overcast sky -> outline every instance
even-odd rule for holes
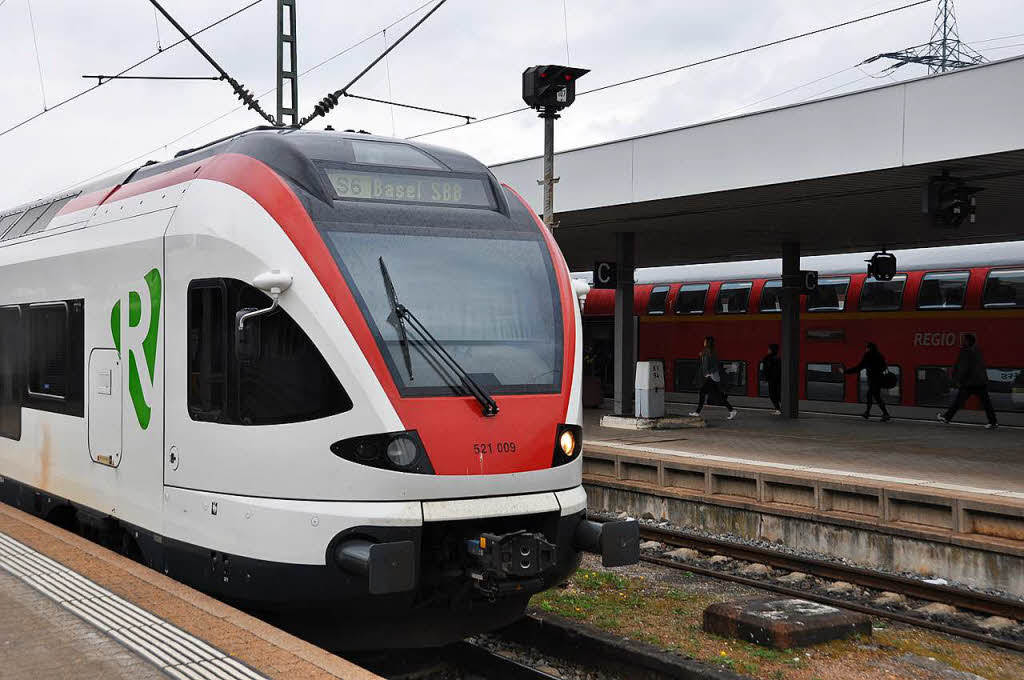
[[[563,22],[563,0],[450,0],[387,59],[368,74],[351,92],[482,117],[521,106],[520,75],[526,65],[567,62],[591,69],[579,89],[595,87],[905,4],[903,0],[565,0],[567,22]],[[887,77],[872,78],[884,64],[857,65],[871,55],[928,41],[936,6],[930,4],[747,55],[582,97],[559,121],[555,148],[565,149],[883,84]],[[88,178],[141,164],[260,123],[256,114],[241,109],[225,82],[117,81],[104,86],[0,138],[0,210],[68,187]],[[31,4],[46,103],[50,105],[89,86],[82,74],[115,72],[156,51],[158,36],[164,47],[179,38],[172,27],[155,13],[147,0],[0,0],[0,131],[44,108],[28,9]],[[424,0],[298,0],[299,68],[303,71],[371,35],[423,4]],[[235,77],[259,95],[275,87],[275,0],[262,2],[197,39]],[[422,139],[462,149],[490,164],[540,153],[542,123],[529,111]],[[1024,14],[1019,0],[960,0],[957,10],[961,38],[993,60],[1024,52]],[[403,137],[454,124],[457,119],[349,100],[309,127],[354,128]],[[305,75],[300,82],[301,111],[307,112],[324,93],[341,87],[384,47],[384,36],[380,35]],[[188,30],[195,30],[247,4],[248,0],[164,0],[164,5]],[[185,43],[133,71],[137,75],[209,75],[215,72]],[[391,42],[425,12],[426,8],[386,32]],[[923,67],[906,66],[892,77],[904,79],[925,74]],[[268,111],[276,109],[273,92],[260,99]]]

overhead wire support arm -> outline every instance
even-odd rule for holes
[[[394,101],[346,93],[345,97],[409,109],[432,113],[465,119],[466,123],[476,119],[475,117],[464,114],[456,113],[435,109],[397,102]]]
[[[276,126],[277,122],[274,116],[264,111],[252,92],[248,90],[226,72],[207,51],[202,48],[198,43],[162,6],[157,0],[149,0],[153,5],[210,64],[220,74],[221,78],[229,83],[237,96],[249,109],[253,110],[269,123]]]
[[[297,127],[302,127],[317,117],[323,116],[334,108],[342,97],[348,96],[348,90],[352,87],[375,66],[379,63],[442,6],[448,1],[441,0],[432,8],[398,39],[393,43],[342,88],[327,95],[316,104],[312,112],[298,122]]]
[[[217,76],[140,76],[118,75],[106,75],[97,74],[93,75],[82,75],[82,78],[87,79],[96,78],[99,84],[112,80],[153,80],[210,81],[218,81],[223,80],[223,77]]]

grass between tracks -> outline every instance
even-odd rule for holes
[[[1024,677],[1024,655],[881,620],[875,621],[873,636],[790,650],[777,650],[705,633],[701,626],[703,610],[713,602],[765,595],[754,591],[739,592],[708,583],[706,579],[682,572],[670,581],[647,574],[628,575],[598,568],[583,568],[574,575],[567,586],[534,596],[531,604],[536,610],[578,620],[608,631],[760,679],[775,680],[867,680],[911,677],[926,680],[944,676],[915,664],[913,660],[932,659],[957,670],[978,674],[988,680],[1018,680]]]

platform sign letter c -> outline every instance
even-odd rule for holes
[[[140,427],[144,430],[148,428],[151,420],[155,378],[162,289],[161,275],[155,267],[143,277],[147,287],[145,291],[130,290],[127,295],[112,306],[110,321],[113,340],[122,362],[127,357],[129,377],[128,389]],[[122,314],[124,308],[128,310],[127,316]]]

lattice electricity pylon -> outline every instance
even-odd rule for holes
[[[298,122],[298,77],[297,54],[296,17],[295,0],[278,0],[277,11],[277,124],[283,126],[295,126]]]
[[[985,57],[959,39],[958,29],[954,11],[954,0],[939,0],[938,9],[929,42],[895,52],[883,53],[867,59],[864,63],[869,63],[884,58],[899,62],[900,66],[910,63],[926,65],[930,74],[945,72],[949,70],[977,65],[986,62]]]

